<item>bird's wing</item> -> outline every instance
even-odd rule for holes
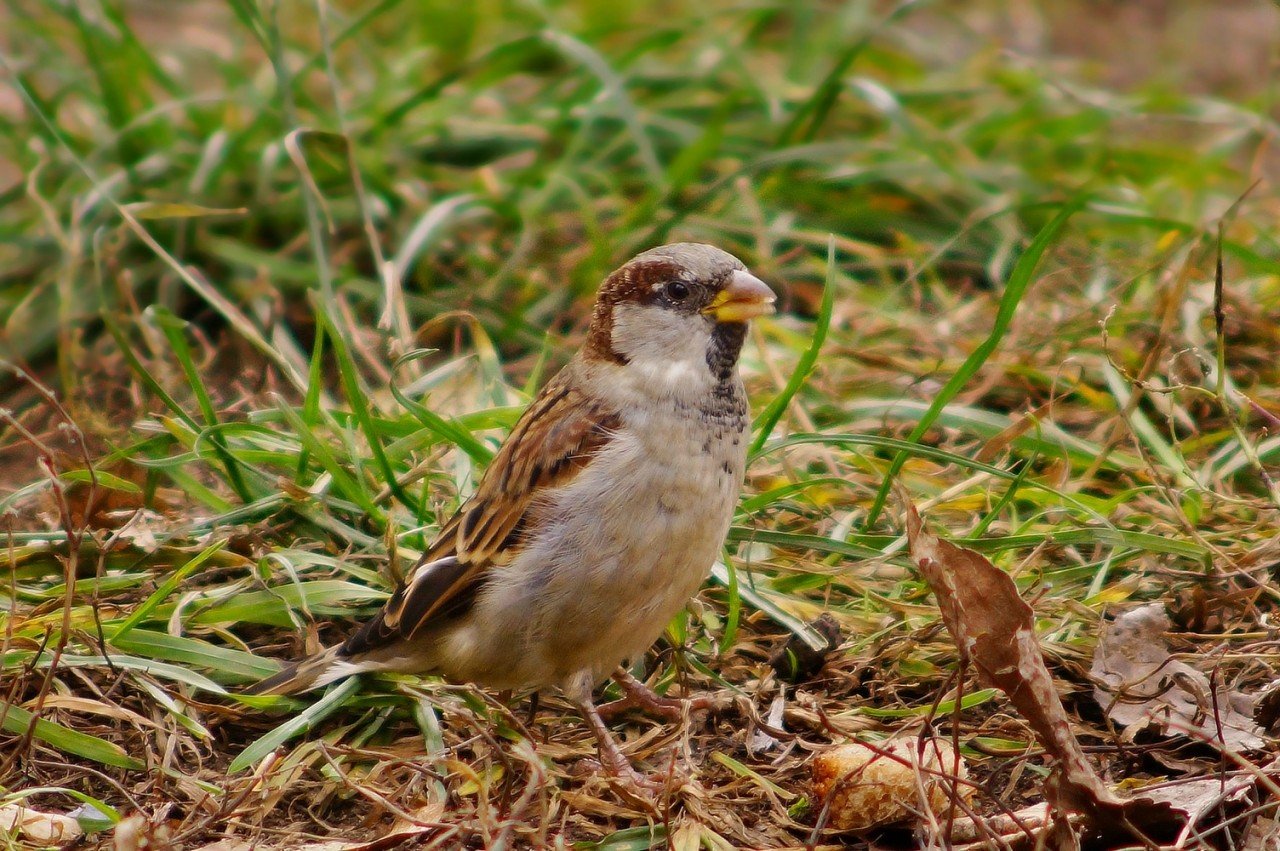
[[[343,645],[343,655],[351,656],[398,640],[411,639],[434,620],[460,614],[468,608],[492,571],[510,563],[531,535],[531,510],[542,493],[570,482],[613,437],[621,422],[616,412],[589,398],[575,383],[568,368],[548,384],[519,420],[485,473],[475,493],[446,523],[438,537],[380,613]]]

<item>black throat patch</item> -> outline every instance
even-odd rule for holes
[[[711,339],[706,351],[706,363],[719,384],[723,384],[732,380],[747,331],[746,323],[722,323],[715,324],[711,335]]]

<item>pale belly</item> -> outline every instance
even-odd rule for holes
[[[644,652],[705,580],[724,540],[740,490],[745,460],[745,437],[741,428],[697,421],[674,413],[616,438],[572,483],[553,494],[546,507],[544,529],[510,565],[495,572],[494,580],[480,593],[467,624],[445,637],[440,669],[446,676],[499,688],[581,687],[605,679],[618,664]]]

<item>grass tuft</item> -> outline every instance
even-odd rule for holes
[[[1106,775],[1133,785],[1219,770],[1216,756],[1124,740],[1104,722],[1087,672],[1099,624],[1111,609],[1164,600],[1184,659],[1219,654],[1215,677],[1250,695],[1277,676],[1275,568],[1280,550],[1280,268],[1271,83],[1235,58],[1274,54],[1276,9],[1172,3],[1162,24],[1143,17],[1147,4],[1067,4],[793,3],[265,3],[254,0],[117,0],[64,4],[9,0],[0,63],[0,560],[0,799],[51,812],[88,804],[103,828],[135,814],[190,849],[224,839],[277,847],[318,836],[367,840],[411,824],[439,846],[792,847],[824,841],[806,755],[850,736],[955,735],[981,788],[973,806],[986,817],[1033,801],[1044,760],[1001,696],[967,683],[885,498],[897,481],[936,524],[1010,573],[1035,610],[1048,661],[1079,734]],[[547,694],[539,711],[464,687],[406,677],[368,677],[295,702],[235,694],[288,659],[336,642],[372,612],[475,484],[524,404],[581,340],[597,283],[630,254],[668,239],[711,242],[736,254],[780,292],[780,314],[757,323],[742,363],[756,418],[747,487],[712,581],[635,671],[663,689],[717,692],[725,710],[684,724],[619,723],[633,759],[654,772],[688,756],[699,785],[648,813],[582,769],[593,742],[568,703]],[[782,683],[768,661],[792,638],[825,648],[813,620],[828,613],[844,638],[813,681]],[[1248,37],[1181,39],[1179,31],[1212,32],[1240,13]]]

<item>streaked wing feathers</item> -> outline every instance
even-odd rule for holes
[[[433,612],[442,616],[446,616],[469,604],[474,597],[475,583],[467,584],[469,567],[453,555],[430,562],[419,562],[406,582],[398,587],[390,600],[376,616],[365,624],[341,646],[341,655],[348,657],[387,645],[400,637],[400,624],[420,622]]]
[[[456,615],[468,608],[492,569],[507,565],[522,547],[538,494],[570,482],[609,441],[621,422],[618,416],[575,387],[568,368],[551,382],[522,416],[485,473],[475,493],[446,523],[436,540],[381,612],[344,645],[344,655],[352,655],[401,639],[410,639],[435,619]]]

